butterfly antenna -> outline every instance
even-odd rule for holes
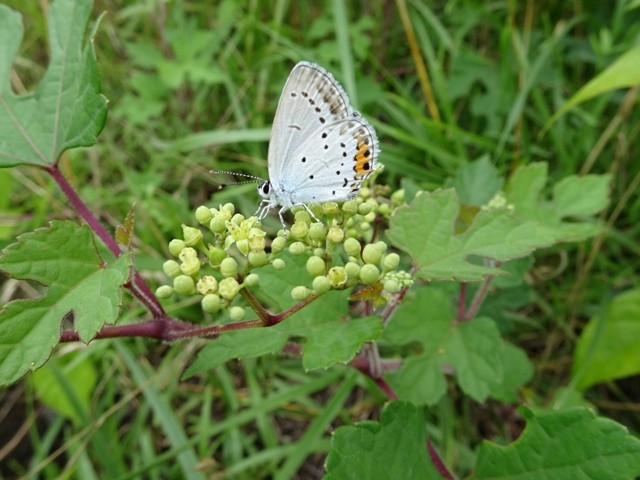
[[[239,176],[252,179],[245,181],[228,183],[220,185],[219,189],[223,188],[229,185],[236,185],[252,183],[259,183],[257,182],[263,183],[267,181],[260,177],[248,174],[238,172],[223,170],[211,169],[213,170],[208,171],[213,174],[226,174],[235,176]]]

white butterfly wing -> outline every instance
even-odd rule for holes
[[[269,146],[268,163],[270,180],[273,188],[290,199],[292,204],[323,202],[332,200],[341,201],[351,198],[356,194],[362,181],[373,171],[379,148],[374,129],[350,106],[347,95],[331,74],[319,66],[308,62],[300,62],[293,68],[285,85],[276,112]]]

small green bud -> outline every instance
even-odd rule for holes
[[[349,278],[356,278],[358,275],[360,271],[360,266],[358,263],[352,262],[347,262],[344,268]]]
[[[297,211],[294,216],[294,224],[297,223],[306,223],[307,225],[311,223],[311,217],[307,211],[306,212],[306,208],[301,210]]]
[[[347,282],[347,274],[345,268],[340,266],[336,267],[332,267],[327,274],[327,278],[333,287],[336,288],[343,287]]]
[[[298,238],[300,239],[305,237],[309,231],[309,223],[300,221],[296,221],[291,228],[291,234],[293,238]],[[308,212],[297,212],[300,213],[305,213],[308,217]]]
[[[173,293],[174,292],[174,288],[168,285],[163,285],[159,287],[156,290],[155,294],[157,298],[161,299],[165,298],[169,298]]]
[[[266,265],[268,258],[266,253],[263,249],[262,251],[250,251],[248,255],[248,260],[249,264],[253,267],[260,267]]]
[[[365,198],[369,198],[367,197],[371,196],[371,189],[368,187],[362,187],[359,193],[360,197]]]
[[[296,286],[298,287],[294,287],[291,291],[291,297],[295,300],[300,301],[305,299],[311,294],[312,294],[311,290],[304,286]]]
[[[378,269],[375,265],[370,264],[366,264],[361,267],[359,274],[361,281],[365,284],[373,284],[379,279],[380,273]]]
[[[227,254],[222,248],[216,247],[210,245],[207,252],[207,256],[211,265],[215,266],[219,266],[224,259],[227,258]]]
[[[239,306],[233,306],[227,311],[229,311],[229,315],[231,320],[234,321],[241,321],[245,314],[245,310],[243,307]]]
[[[246,286],[254,286],[258,284],[260,278],[258,274],[254,273],[251,273],[245,277],[243,284]]]
[[[193,260],[189,260],[180,264],[180,270],[183,274],[187,275],[192,276],[196,275],[199,271],[201,267],[201,262],[197,259]]]
[[[340,212],[339,206],[337,202],[329,201],[331,202],[326,202],[322,204],[323,212],[326,215],[336,215]]]
[[[172,255],[176,257],[178,257],[178,256],[183,249],[187,246],[183,239],[172,239],[169,243],[169,250]]]
[[[347,254],[354,257],[358,258],[360,256],[361,248],[360,242],[354,238],[347,238],[344,243],[344,248]]]
[[[230,221],[235,225],[240,226],[245,219],[245,218],[242,214],[238,213],[234,215],[233,216]]]
[[[358,202],[354,199],[343,202],[342,209],[345,214],[352,215],[356,214],[358,210]]]
[[[384,254],[388,248],[388,246],[386,242],[382,241],[378,241],[374,244],[375,246],[381,254]]]
[[[359,214],[364,216],[368,214],[373,211],[373,207],[370,203],[366,202],[362,203],[358,206],[358,212]]]
[[[204,296],[201,301],[201,307],[203,311],[210,313],[214,313],[220,310],[221,306],[222,306],[220,297],[215,294],[211,293]]]
[[[272,267],[276,270],[283,270],[286,266],[285,260],[277,258],[272,261]]]
[[[395,269],[398,267],[400,259],[399,255],[396,253],[391,253],[387,255],[386,255],[383,260],[382,265],[384,271],[390,271]]]
[[[316,277],[322,275],[324,275],[325,271],[325,263],[323,259],[317,256],[312,256],[307,260],[306,267],[307,271],[312,277]]]
[[[224,279],[219,282],[218,289],[218,293],[224,298],[228,300],[232,300],[240,291],[240,286],[234,277],[230,277]]]
[[[376,244],[366,244],[362,252],[362,258],[365,263],[369,264],[373,264],[378,265],[382,258],[382,254]]]
[[[306,250],[306,249],[305,245],[301,242],[293,242],[289,247],[289,252],[294,255],[302,255]]]
[[[220,271],[224,277],[234,277],[238,272],[238,263],[233,257],[228,257],[221,261],[220,267]]]
[[[316,222],[310,225],[308,235],[311,240],[316,241],[323,241],[326,237],[327,233],[325,225],[319,222]]]
[[[363,217],[365,222],[372,223],[374,222],[376,217],[376,213],[373,211],[372,211]]]
[[[393,203],[397,204],[401,204],[405,202],[405,191],[404,189],[400,189],[396,191],[390,197]]]
[[[331,228],[330,229],[327,235],[328,240],[335,243],[340,243],[344,238],[344,231],[340,228],[335,226]]]
[[[236,242],[236,246],[241,253],[245,256],[248,255],[250,249],[249,244],[249,240],[247,239],[241,239],[237,241]],[[227,237],[230,238],[232,237]]]
[[[168,260],[164,262],[163,266],[163,270],[166,275],[171,278],[175,278],[176,277],[181,273],[180,266],[176,261],[172,260]]]
[[[402,287],[397,281],[392,279],[385,280],[383,289],[392,294],[398,293],[402,288]]]
[[[183,295],[192,295],[195,291],[195,284],[193,278],[189,276],[185,275],[178,275],[173,281],[173,285],[174,289],[178,294]]]
[[[380,214],[385,216],[390,214],[391,210],[391,208],[389,204],[387,203],[383,203],[379,205],[378,210],[378,211]]]
[[[195,286],[199,294],[205,295],[209,293],[214,293],[217,291],[218,285],[216,278],[210,275],[205,275],[200,278]]]
[[[235,212],[235,206],[231,203],[227,203],[220,208],[220,213],[224,216],[226,220],[230,220],[231,219]]]
[[[314,278],[312,283],[312,287],[315,292],[319,294],[325,293],[331,289],[331,283],[327,277],[323,276],[318,276]]]
[[[226,221],[222,215],[218,214],[212,218],[209,224],[209,229],[214,233],[221,234],[226,231]]]
[[[213,212],[212,214],[211,209],[205,206],[199,206],[195,212],[195,217],[198,222],[202,225],[206,225],[210,222],[213,217]]]
[[[274,238],[271,244],[271,249],[273,253],[278,253],[282,251],[286,246],[286,239],[283,237],[277,236],[279,237]]]
[[[203,235],[200,229],[192,227],[182,224],[183,234],[184,239],[187,246],[192,247],[203,241]]]
[[[261,251],[265,249],[266,245],[266,240],[265,235],[267,233],[255,228],[252,228],[250,233],[249,242],[249,247],[251,251]],[[260,232],[261,234],[256,233]]]
[[[313,250],[313,255],[323,258],[325,254],[325,250],[323,248],[319,247],[318,247]]]

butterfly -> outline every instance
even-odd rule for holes
[[[273,124],[268,151],[268,166],[269,178],[257,187],[262,200],[256,214],[260,219],[264,219],[272,207],[280,207],[278,214],[282,224],[286,228],[282,213],[296,206],[304,206],[314,219],[319,221],[306,205],[331,201],[341,202],[354,198],[358,193],[362,183],[378,166],[379,145],[375,130],[350,104],[346,93],[332,75],[319,65],[303,61],[295,65],[286,82],[278,104]]]

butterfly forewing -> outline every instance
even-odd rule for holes
[[[274,185],[292,174],[292,163],[294,159],[290,158],[294,151],[317,131],[328,125],[352,116],[353,111],[343,90],[331,75],[320,66],[307,62],[300,62],[292,70],[283,90],[275,115],[269,147],[268,158],[269,176]]]

